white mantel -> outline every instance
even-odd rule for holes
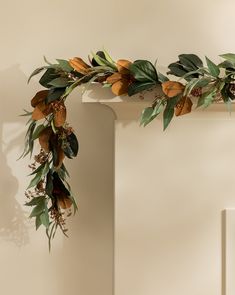
[[[133,97],[114,97],[109,90],[94,85],[83,96],[83,103],[99,103],[110,107],[115,114],[115,223],[115,295],[153,295],[157,294],[170,295],[235,295],[235,214],[233,208],[235,208],[235,122],[234,115],[230,116],[223,104],[216,104],[205,110],[196,110],[190,114],[182,117],[174,118],[169,128],[163,133],[161,118],[157,119],[145,128],[139,127],[138,119],[144,107],[149,106],[154,94],[149,92],[146,99],[140,99],[138,95]]]

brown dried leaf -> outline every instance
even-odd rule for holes
[[[32,107],[36,107],[36,105],[43,101],[45,101],[46,98],[49,92],[49,90],[44,90],[37,92],[35,96],[33,97],[31,101],[31,105]]]
[[[90,70],[90,66],[84,62],[81,58],[77,57],[74,58],[69,60],[69,63],[72,68],[78,72],[83,74],[86,75]]]
[[[178,95],[183,92],[185,87],[182,83],[173,81],[167,81],[162,83],[162,89],[163,93],[169,97],[170,98],[174,97]]]
[[[118,96],[121,95],[127,94],[128,91],[129,81],[125,79],[123,79],[118,81],[112,85],[112,89],[111,87],[113,93]]]
[[[129,74],[129,68],[132,63],[130,61],[123,59],[121,59],[117,61],[117,64],[118,72],[122,74]]]
[[[44,118],[51,113],[52,113],[52,109],[51,104],[47,104],[43,101],[39,103],[38,103],[35,108],[32,114],[32,119],[35,120],[39,120]]]
[[[186,97],[182,97],[182,98],[176,106],[175,109],[175,114],[176,116],[180,116],[191,112],[192,106],[193,104],[190,98]]]
[[[65,105],[63,104],[65,103],[61,103],[60,106],[59,110],[54,111],[54,123],[56,127],[62,127],[64,124],[66,120],[66,114],[67,114]]]
[[[109,84],[113,84],[117,82],[122,79],[122,75],[119,73],[115,73],[113,74],[106,79],[107,83]]]
[[[62,208],[63,209],[69,209],[72,205],[72,201],[69,197],[65,196],[61,196],[63,197],[59,197],[58,196],[57,201],[58,206]]]
[[[56,162],[54,164],[55,169],[59,169],[61,166],[65,157],[65,155],[61,147],[59,146],[58,145],[56,149],[57,157]]]
[[[50,145],[49,143],[51,135],[52,137],[53,131],[51,127],[46,127],[46,128],[42,130],[39,136],[39,142],[43,150],[44,148],[45,152],[49,152],[50,150]]]

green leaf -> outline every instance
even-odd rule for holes
[[[170,71],[167,72],[167,74],[173,75],[177,77],[183,77],[187,72],[180,64],[176,63],[171,63],[168,67]]]
[[[52,172],[50,169],[49,171],[46,178],[46,188],[45,186],[46,194],[50,197],[52,197],[53,185],[53,181]]]
[[[208,91],[206,92],[198,99],[197,108],[201,106],[203,106],[205,108],[209,106],[213,102],[216,92],[216,90],[211,90],[213,91]]]
[[[41,173],[39,173],[41,172],[37,173],[33,179],[31,181],[28,187],[26,188],[28,189],[37,185],[41,180]]]
[[[35,176],[31,181],[27,189],[28,189],[35,186],[46,176],[49,171],[49,164],[47,161],[43,167],[43,169],[39,169]]]
[[[40,73],[48,67],[42,66],[44,67],[42,67],[35,69],[29,77],[27,83],[29,83],[32,77],[39,74]]]
[[[103,48],[103,52],[105,56],[105,59],[111,63],[111,64],[115,65],[115,62],[114,61],[106,50]]]
[[[42,224],[41,220],[40,215],[37,215],[35,218],[35,226],[37,231],[38,229],[41,225]]]
[[[167,128],[172,119],[174,115],[174,108],[181,98],[181,95],[177,95],[179,96],[176,96],[167,100],[167,104],[163,113],[163,123],[164,131]]]
[[[59,88],[63,88],[68,86],[70,84],[68,78],[61,77],[57,77],[59,78],[56,78],[49,82],[48,85]]]
[[[158,114],[160,114],[163,109],[163,101],[161,101],[153,108],[154,107],[145,108],[142,113],[142,115],[140,121],[140,125],[143,125],[145,127],[147,125],[156,118]]]
[[[197,55],[193,54],[182,54],[178,56],[181,63],[184,67],[190,71],[196,70],[197,69],[204,66],[202,61]]]
[[[70,65],[68,61],[66,60],[60,59],[56,59],[57,63],[58,61],[59,66],[63,71],[67,72],[71,72],[73,69]]]
[[[40,197],[35,197],[30,200],[30,201],[25,204],[25,206],[33,206],[37,205],[43,201],[45,197],[43,196],[38,196]]]
[[[31,218],[41,214],[45,209],[45,198],[43,198],[33,209],[29,217]]]
[[[40,214],[40,218],[41,224],[43,224],[48,230],[50,222],[49,219],[48,210],[46,210]]]
[[[43,130],[47,127],[46,126],[42,124],[38,126],[37,127],[34,132],[32,136],[32,140],[33,140],[37,139],[42,131]]]
[[[150,62],[146,60],[138,60],[136,61],[130,65],[129,69],[131,73],[137,81],[142,82],[152,82],[156,83],[158,82],[158,78],[156,70],[153,64]]]
[[[226,60],[231,61],[229,62],[235,63],[235,54],[231,53],[226,53],[228,54],[223,54],[219,56],[223,58]]]
[[[65,88],[54,88],[50,89],[46,99],[46,102],[47,104],[56,100],[60,98],[61,98],[65,91]]]
[[[169,78],[162,74],[163,73],[158,72],[157,75],[158,73],[158,78],[159,82],[163,83],[164,82],[169,81]]]
[[[208,58],[206,56],[206,60],[209,71],[210,74],[215,77],[218,77],[220,73],[220,71],[219,67]]]
[[[131,83],[128,87],[128,95],[131,96],[135,94],[139,93],[145,90],[147,90],[157,85],[155,84],[157,83],[149,82],[135,82]]]
[[[146,121],[148,121],[151,117],[154,110],[152,107],[149,107],[145,108],[142,112],[142,113],[140,121],[140,125],[144,125]]]
[[[77,156],[79,148],[79,144],[76,135],[73,133],[71,133],[71,134],[67,136],[62,145],[62,148],[65,154],[68,158],[72,158]]]
[[[116,71],[117,69],[116,65],[112,62],[109,61],[104,58],[103,58],[96,54],[92,53],[91,53],[94,59],[98,65],[103,66],[107,66]]]
[[[56,78],[60,77],[60,76],[54,68],[50,67],[51,68],[48,68],[46,72],[43,75],[39,81],[39,83],[43,86],[47,88],[50,88],[51,87],[49,83],[50,82]]]

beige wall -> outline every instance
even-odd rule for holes
[[[24,122],[18,115],[23,108],[27,108],[29,100],[38,88],[36,79],[27,87],[26,82],[31,71],[42,63],[42,56],[46,55],[48,59],[69,57],[79,55],[86,57],[90,50],[96,50],[104,45],[117,58],[147,58],[153,61],[158,58],[160,65],[165,65],[175,60],[178,53],[193,52],[214,57],[223,52],[234,51],[234,1],[209,0],[205,1],[171,0],[121,1],[77,1],[73,0],[7,1],[0,0],[0,36],[1,40],[0,87],[1,100],[0,117],[1,122],[0,179],[1,202],[0,214],[0,293],[8,295],[16,294],[75,295],[110,295],[112,291],[113,247],[113,181],[112,177],[113,161],[113,114],[109,109],[99,105],[82,105],[78,91],[72,95],[69,102],[71,123],[76,128],[81,144],[81,151],[77,160],[68,163],[71,173],[71,180],[75,193],[79,194],[80,211],[70,224],[70,240],[60,236],[55,240],[52,254],[48,255],[46,240],[43,232],[35,233],[32,224],[28,223],[26,208],[22,206],[24,202],[24,189],[29,181],[26,177],[28,160],[15,161],[22,149]],[[178,268],[172,268],[169,277],[163,255],[160,261],[159,278],[160,284],[155,291],[154,276],[142,281],[142,276],[148,276],[144,264],[136,264],[137,276],[131,277],[120,282],[117,295],[124,295],[128,292],[136,291],[136,295],[153,295],[158,289],[165,295],[175,294],[175,290],[166,289]],[[181,216],[179,209],[176,214],[171,202],[173,187],[164,193],[169,201],[171,210],[156,216],[153,210],[148,221],[150,225],[163,235],[161,227],[168,215],[173,225],[175,215],[187,218],[187,213]],[[206,188],[208,194],[195,185],[197,173],[188,179],[194,184],[192,191],[189,186],[183,195],[192,200],[192,207],[199,194],[199,202],[206,202],[202,197],[214,198],[210,189],[215,181],[210,178]],[[179,121],[169,137],[169,144],[174,145],[177,139],[176,134],[184,138],[184,132],[189,135],[195,154],[200,135],[200,124],[192,127],[198,135],[194,137],[185,129],[184,124]],[[161,154],[164,152],[164,138],[156,122],[151,128],[138,133],[145,139],[145,151],[149,149],[149,142],[153,138],[148,134],[156,129],[156,134],[161,142]],[[161,194],[153,195],[153,184],[147,185],[148,174],[146,172],[137,197],[142,198],[143,191],[161,205]],[[233,166],[225,153],[222,167],[224,172],[217,173],[216,182],[227,173],[231,176],[233,172]],[[215,280],[212,289],[205,288],[205,294],[219,294],[218,260],[209,262],[215,263]],[[149,213],[146,209],[135,225],[143,235],[148,234],[142,222]],[[211,241],[218,242],[218,228],[213,228],[220,223],[216,214],[216,220],[208,231],[215,230]],[[219,196],[228,190],[229,183],[223,182],[215,197],[219,204]],[[129,208],[133,190],[130,190],[129,198],[121,204],[120,219],[124,208]],[[137,174],[129,179],[128,185],[140,178],[140,172],[135,170]],[[205,157],[190,157],[193,165]],[[232,143],[228,140],[230,158],[233,157]],[[195,231],[199,233],[203,222],[199,224],[195,222]],[[130,125],[126,130],[137,132],[137,126]],[[133,283],[137,280],[143,284],[142,290],[138,284],[133,290]],[[210,131],[209,124],[203,133],[204,139]],[[232,198],[234,192],[231,187],[226,197]],[[212,250],[216,258],[218,253],[218,245]],[[140,198],[134,206],[143,207]],[[123,230],[128,233],[129,219]],[[131,260],[127,261],[128,269],[132,270]],[[215,144],[217,136],[213,130],[213,139]],[[125,125],[118,125],[119,130],[124,130]],[[228,127],[228,122],[224,121],[221,126]],[[156,168],[152,171],[159,174],[156,160]],[[182,198],[177,194],[179,207]],[[142,260],[147,249],[143,247]],[[126,155],[125,151],[121,156],[123,161]],[[210,160],[216,155],[214,150]],[[142,168],[148,168],[141,162]],[[165,164],[170,165],[169,158]],[[124,136],[121,142],[126,143]],[[128,148],[132,149],[133,141]],[[201,259],[201,251],[197,257]],[[156,250],[150,250],[151,255]],[[178,261],[173,259],[176,266]],[[177,145],[180,149],[181,141]],[[211,150],[207,147],[207,154]],[[199,295],[195,292],[191,295]],[[223,145],[222,150],[226,151]]]

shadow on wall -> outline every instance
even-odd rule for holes
[[[0,136],[1,140],[0,157],[1,168],[0,173],[0,196],[1,200],[0,213],[0,238],[4,240],[12,242],[18,246],[22,246],[28,243],[29,240],[27,228],[26,224],[27,216],[16,198],[19,186],[19,182],[13,172],[14,166],[10,167],[9,162],[9,157],[12,157],[12,152],[15,159],[10,159],[14,162],[20,156],[14,153],[14,149],[22,145],[24,136],[23,133],[14,132],[18,130],[6,129],[3,134],[3,130],[5,124],[7,129],[12,123],[17,127],[17,123],[22,124],[23,120],[19,115],[25,104],[25,99],[29,94],[22,87],[22,85],[26,85],[26,78],[17,65],[0,72],[0,77],[1,85],[0,89],[1,97],[0,120]],[[6,131],[10,140],[6,142],[5,141],[4,135]],[[18,98],[16,97],[17,91],[17,86],[20,89]]]

